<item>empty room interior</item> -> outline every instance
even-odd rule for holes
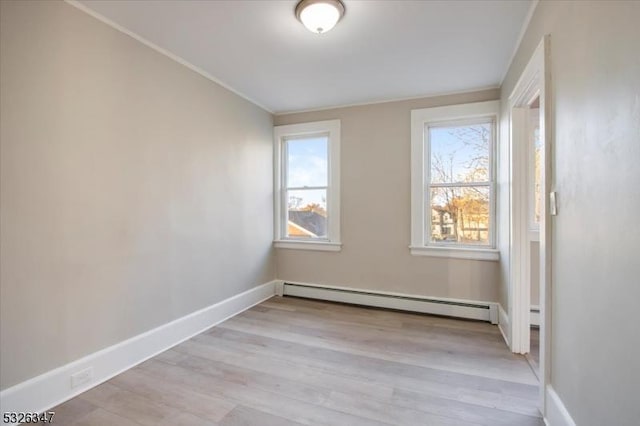
[[[0,0],[0,399],[3,424],[234,426],[352,425],[501,426],[634,426],[640,423],[640,322],[636,314],[640,295],[640,1],[490,0],[409,1],[323,0]]]

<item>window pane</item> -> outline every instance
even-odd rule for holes
[[[477,124],[428,127],[430,147],[430,170],[432,183],[479,182],[486,182],[490,181],[489,166],[489,157],[491,146],[493,127],[491,122]]]
[[[326,187],[328,184],[328,136],[314,136],[312,137],[294,138],[286,140],[286,147],[287,187]]]
[[[460,187],[432,188],[430,196],[430,216],[427,216],[427,226],[431,226],[431,242],[444,243],[452,243],[489,245],[490,207],[490,193],[488,185],[479,187]]]
[[[297,190],[287,191],[288,209],[288,216],[286,236],[292,238],[327,238],[327,218],[326,189],[322,190]]]

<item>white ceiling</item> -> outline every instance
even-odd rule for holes
[[[517,43],[532,0],[486,1],[482,0],[460,1],[367,1],[345,0],[346,15],[333,30],[321,36],[310,32],[294,17],[295,0],[222,1],[136,0],[123,1],[103,0],[81,0],[82,5],[154,45],[169,52],[208,74],[229,88],[275,113],[432,95],[496,86],[500,84]]]

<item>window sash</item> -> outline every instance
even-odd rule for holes
[[[288,151],[289,147],[288,142],[291,141],[304,139],[325,138],[327,139],[327,187],[329,187],[331,178],[330,174],[331,168],[331,136],[330,132],[317,132],[315,133],[283,136],[280,141],[281,147],[281,156],[280,160],[282,172],[281,181],[281,187],[289,189],[293,189],[295,187],[289,187],[289,178],[288,173],[289,169],[288,158]],[[298,187],[298,189],[310,189],[313,187]]]
[[[329,187],[327,186],[304,186],[300,187],[284,187],[284,189],[289,191],[292,190],[328,190]]]
[[[495,173],[494,162],[497,126],[495,117],[487,115],[473,118],[424,122],[423,143],[423,166],[424,180],[423,207],[424,211],[422,223],[423,225],[424,247],[447,247],[470,248],[495,248],[496,207],[495,196]],[[488,164],[489,180],[483,181],[461,182],[456,181],[431,183],[431,151],[430,128],[459,127],[472,126],[479,124],[491,124],[491,135],[488,150]],[[484,244],[468,244],[457,242],[442,242],[432,241],[431,194],[431,188],[471,188],[473,187],[485,187],[489,189],[488,243]]]
[[[470,248],[491,248],[494,246],[495,228],[496,224],[495,217],[495,184],[492,182],[476,183],[460,185],[453,184],[431,185],[426,187],[424,193],[424,206],[423,235],[425,236],[424,243],[424,247],[447,247]],[[488,243],[467,244],[459,242],[440,242],[432,240],[432,216],[431,211],[433,207],[431,199],[431,188],[488,188],[489,192],[489,210],[487,227],[488,227]]]
[[[329,210],[329,191],[328,187],[303,187],[301,188],[283,188],[282,193],[283,206],[281,211],[283,212],[281,220],[282,226],[281,225],[282,235],[279,237],[284,240],[311,241],[329,241],[329,233],[331,217]],[[296,190],[300,191],[311,190],[326,190],[326,209],[325,207],[326,215],[326,236],[308,237],[297,237],[288,235],[288,222],[289,218],[288,211],[289,213],[288,204],[288,195],[289,191],[294,191]]]
[[[490,181],[479,181],[475,182],[466,182],[444,183],[436,183],[426,184],[426,188],[435,188],[440,187],[444,188],[451,187],[468,187],[487,186],[493,183]]]
[[[495,116],[486,116],[464,119],[449,120],[429,122],[424,123],[423,149],[424,157],[423,161],[424,167],[424,176],[427,185],[434,186],[444,184],[465,184],[470,182],[459,182],[455,181],[442,183],[431,183],[431,153],[430,128],[460,127],[471,126],[481,124],[491,124],[491,137],[489,142],[488,163],[489,178],[486,182],[490,183],[495,181],[494,159],[495,151],[497,126]]]
[[[331,149],[331,136],[329,132],[320,132],[316,133],[286,136],[281,138],[281,162],[282,168],[281,185],[282,189],[281,198],[281,217],[279,218],[281,225],[279,238],[282,240],[307,241],[330,241],[329,236],[330,222],[331,218],[330,211],[330,201],[331,197],[330,193]],[[289,164],[288,161],[288,142],[292,140],[311,139],[321,137],[327,137],[327,186],[307,186],[297,187],[289,186],[288,181]],[[323,237],[297,237],[288,235],[289,210],[288,205],[288,192],[297,190],[303,191],[308,190],[325,190],[326,194],[326,222],[327,236]]]

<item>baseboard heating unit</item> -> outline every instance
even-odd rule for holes
[[[277,287],[277,293],[282,296],[290,296],[382,308],[454,317],[486,321],[494,324],[498,324],[498,304],[491,302],[482,302],[453,299],[424,297],[371,291],[349,288],[287,282],[282,282]]]

